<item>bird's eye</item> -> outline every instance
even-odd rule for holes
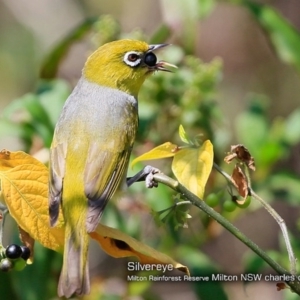
[[[148,53],[147,53],[144,59],[144,63],[147,65],[152,67],[156,65],[157,59],[156,55],[154,53],[150,52]]]
[[[132,62],[134,62],[138,60],[139,58],[139,56],[135,53],[130,53],[128,56],[128,60]]]
[[[133,51],[129,52],[127,52],[124,57],[124,62],[128,65],[132,67],[138,66],[141,62],[141,58],[140,53]]]

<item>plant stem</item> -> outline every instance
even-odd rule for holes
[[[168,186],[180,194],[189,201],[195,206],[199,208],[219,223],[230,232],[237,238],[256,253],[258,255],[274,269],[278,274],[287,276],[295,279],[292,281],[285,281],[291,288],[294,292],[300,295],[300,283],[297,277],[292,275],[285,269],[267,255],[262,249],[246,236],[242,232],[226,219],[221,215],[210,207],[202,200],[195,195],[178,182],[171,178],[161,173],[159,173],[154,175],[154,180],[160,183],[162,183]]]
[[[5,218],[8,212],[8,209],[0,203],[0,246],[3,245],[3,231],[5,220]]]
[[[290,264],[290,272],[295,275],[296,273],[296,264],[297,260],[294,254],[290,241],[285,221],[284,220],[273,208],[260,197],[251,189],[251,195],[261,203],[276,221],[280,227],[282,232],[283,236],[286,246],[289,258]]]
[[[285,221],[284,220],[270,205],[255,193],[251,187],[249,187],[250,192],[252,197],[259,201],[262,205],[269,213],[275,220],[278,224],[282,232],[285,243],[287,249],[290,265],[290,270],[291,274],[295,275],[296,273],[296,263],[297,261],[294,254],[290,241]],[[229,181],[230,184],[234,185],[230,176],[225,172],[215,163],[214,164],[214,168]]]

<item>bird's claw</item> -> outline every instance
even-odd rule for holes
[[[162,172],[158,169],[148,165],[148,166],[145,167],[133,177],[127,178],[127,185],[129,186],[133,184],[135,182],[141,181],[145,181],[145,184],[147,188],[151,188],[159,186],[158,185],[158,184],[154,179],[154,175],[158,173],[160,173]]]
[[[149,168],[145,171],[148,171],[148,173],[145,178],[145,184],[147,188],[151,188],[156,187],[154,188],[158,187],[158,181],[157,183],[154,179],[154,175],[161,172],[160,170],[151,166],[148,166],[144,168]]]

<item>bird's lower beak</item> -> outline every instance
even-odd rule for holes
[[[169,67],[177,69],[177,66],[173,64],[168,63],[164,61],[159,61],[155,66],[154,68],[157,70],[169,72],[173,72],[174,71],[170,70],[167,68],[165,67]]]

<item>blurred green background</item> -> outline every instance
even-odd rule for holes
[[[158,53],[159,58],[178,65],[179,69],[174,74],[155,74],[145,83],[139,96],[140,128],[133,153],[134,157],[164,142],[180,143],[177,132],[182,123],[189,135],[213,140],[216,161],[230,174],[232,166],[224,165],[223,159],[231,144],[243,143],[255,158],[257,171],[251,175],[253,188],[269,202],[287,222],[296,256],[300,254],[299,232],[300,172],[300,77],[300,4],[298,0],[232,1],[196,0],[110,1],[42,0],[36,1],[0,0],[0,148],[27,151],[46,163],[54,127],[63,104],[80,76],[83,65],[89,54],[100,45],[111,40],[123,38],[136,38],[152,43],[168,42],[173,45]],[[143,183],[137,183],[122,198],[110,202],[101,222],[119,229],[172,257],[190,268],[192,275],[209,275],[213,273],[239,274],[246,272],[270,274],[271,270],[247,248],[199,210],[189,207],[189,214],[193,216],[185,229],[173,214],[163,221],[157,222],[157,212],[173,205],[175,194],[163,185],[151,190],[146,190]],[[93,300],[144,299],[188,299],[234,299],[297,299],[290,291],[277,292],[275,283],[255,282],[246,284],[242,282],[226,283],[127,283],[127,260],[108,257],[98,246],[92,242],[90,260],[93,289],[91,295],[84,298]],[[229,219],[284,267],[289,268],[288,260],[278,225],[255,200],[245,209],[236,208],[233,212],[226,211],[224,203],[232,200],[224,179],[212,172],[205,195],[217,195],[216,209]],[[57,299],[56,288],[62,257],[36,244],[34,264],[22,272],[0,273],[0,299]],[[19,243],[16,224],[9,218],[5,231],[5,244]],[[170,175],[170,160],[150,162]],[[132,174],[142,168],[141,164],[128,172]]]

